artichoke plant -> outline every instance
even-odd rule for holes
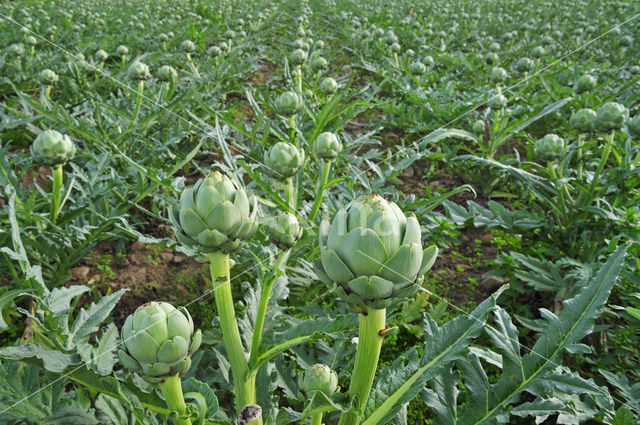
[[[629,117],[629,110],[623,105],[613,102],[608,102],[596,110],[596,119],[595,124],[597,129],[604,132],[621,129]]]
[[[306,370],[303,375],[300,375],[298,379],[298,386],[303,395],[307,396],[314,391],[320,391],[328,397],[331,397],[338,389],[338,378],[336,372],[329,367],[323,364],[315,364]]]
[[[198,180],[194,186],[184,190],[181,195],[179,209],[171,211],[169,215],[177,238],[184,245],[205,253],[217,251],[230,252],[236,249],[242,240],[254,233],[257,228],[256,216],[257,212],[257,203],[254,197],[252,209],[249,200],[244,190],[236,185],[231,179],[216,170],[205,178]]]
[[[296,148],[295,146],[289,143],[281,141],[271,146],[269,150],[265,154],[264,162],[269,173],[281,180],[294,176],[303,167],[305,159],[304,150]]]
[[[189,369],[191,362],[190,356],[199,348],[202,337],[200,330],[194,331],[194,325],[191,317],[185,308],[178,309],[165,302],[150,302],[141,306],[132,314],[128,316],[121,330],[121,338],[123,342],[123,348],[117,352],[121,363],[130,371],[139,373],[150,382],[160,382],[165,377],[176,375],[181,375]]]
[[[45,165],[52,167],[65,164],[75,155],[76,149],[74,144],[68,136],[62,134],[55,130],[46,130],[38,135],[31,146],[31,154],[35,160],[40,162]]]
[[[150,71],[148,66],[142,62],[136,61],[130,67],[128,73],[129,77],[134,80],[139,81],[144,81],[148,80],[151,76]]]
[[[318,275],[324,280],[335,283],[339,295],[347,301],[361,306],[365,305],[375,309],[385,308],[394,299],[413,295],[418,289],[422,276],[433,264],[438,251],[434,245],[422,251],[421,229],[415,215],[406,216],[395,203],[387,201],[378,195],[372,194],[359,197],[337,213],[331,224],[326,220],[322,222],[319,232],[319,241],[321,252],[321,264],[317,264]]]

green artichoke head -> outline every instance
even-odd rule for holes
[[[45,165],[50,166],[63,165],[75,156],[76,149],[74,144],[68,136],[60,133],[55,130],[46,130],[38,135],[31,146],[31,156],[37,161]]]
[[[151,76],[149,68],[147,65],[139,61],[135,61],[130,67],[128,71],[128,74],[131,79],[139,81],[143,81],[148,80]]]
[[[316,139],[313,144],[313,150],[316,157],[323,159],[327,159],[332,160],[336,158],[342,149],[342,145],[337,136],[337,135],[331,132],[322,132]]]
[[[186,189],[181,193],[179,209],[170,211],[169,215],[177,238],[184,245],[204,253],[217,251],[230,252],[238,248],[242,240],[252,235],[257,228],[256,216],[257,212],[257,203],[254,197],[251,205],[245,191],[225,175],[215,171],[208,176],[197,181],[194,186]]]
[[[7,49],[8,53],[12,56],[19,57],[23,56],[25,52],[24,46],[19,43],[18,43],[10,45]]]
[[[423,250],[420,225],[414,215],[406,216],[395,203],[387,201],[378,195],[372,194],[359,197],[337,213],[330,225],[326,219],[322,222],[319,232],[319,240],[321,252],[321,264],[317,264],[317,274],[323,280],[336,284],[338,294],[347,301],[361,308],[366,305],[372,308],[385,308],[394,299],[412,295],[417,291],[423,275],[433,264],[437,255],[437,248],[433,246]]]
[[[287,142],[281,141],[271,146],[269,150],[265,154],[264,163],[269,174],[278,179],[285,179],[293,176],[303,167],[305,159],[305,154],[303,149],[299,149]]]
[[[627,127],[629,131],[629,134],[637,140],[640,139],[640,114],[638,114],[627,122]]]
[[[554,134],[547,134],[542,138],[537,140],[534,146],[534,154],[537,159],[544,161],[553,161],[561,157],[565,150],[566,145],[564,139]]]
[[[491,76],[491,80],[496,83],[501,82],[502,82],[506,79],[508,75],[506,70],[503,68],[499,67],[495,67],[492,69]]]
[[[527,72],[534,68],[535,63],[531,59],[526,57],[522,57],[517,61],[516,66],[516,70],[520,72]]]
[[[293,247],[302,235],[303,229],[300,225],[296,216],[288,212],[282,212],[266,221],[266,227],[267,232],[273,243],[284,249]]]
[[[338,87],[338,84],[335,79],[334,79],[330,77],[326,77],[321,83],[319,88],[321,93],[325,95],[329,95],[333,94],[337,91]]]
[[[596,112],[589,108],[585,108],[579,110],[572,114],[570,120],[570,124],[577,130],[581,133],[588,133],[592,132],[595,128],[596,116]]]
[[[158,70],[157,74],[160,81],[170,81],[176,78],[177,78],[177,71],[170,65],[162,65]]]
[[[624,106],[618,103],[612,102],[608,102],[597,109],[595,125],[598,130],[605,132],[617,130],[621,129],[628,119],[629,117],[629,110]]]
[[[150,302],[137,308],[135,312],[128,316],[121,330],[121,336],[123,348],[118,351],[120,362],[130,371],[138,373],[150,382],[159,382],[165,377],[184,373],[189,369],[191,362],[190,356],[199,348],[202,338],[200,330],[194,331],[194,325],[192,319],[187,310],[183,308],[177,309],[167,302]]]
[[[95,56],[98,61],[102,62],[106,61],[109,55],[108,54],[105,50],[101,49],[100,49],[96,52]]]
[[[290,62],[294,65],[298,66],[303,64],[307,59],[307,55],[306,51],[301,48],[298,48],[293,51],[290,56]]]
[[[275,101],[275,105],[278,112],[283,115],[292,115],[300,110],[302,106],[302,100],[298,94],[292,91],[286,91],[279,96]]]
[[[588,74],[586,74],[581,76],[578,80],[576,84],[576,92],[581,93],[586,92],[596,87],[597,83],[597,78]]]
[[[129,50],[127,46],[123,45],[119,45],[116,49],[115,51],[115,55],[121,57],[126,56],[129,52]]]
[[[306,397],[310,397],[312,392],[317,391],[324,393],[327,397],[331,397],[338,389],[338,378],[336,372],[329,367],[323,364],[315,364],[306,370],[298,379],[298,386],[301,393]]]
[[[485,131],[485,124],[483,120],[478,120],[474,122],[472,128],[473,133],[481,135],[483,135]]]
[[[191,53],[195,51],[196,49],[196,45],[190,40],[184,40],[180,45],[181,50],[185,52],[186,53]]]
[[[38,79],[41,85],[51,85],[55,84],[58,80],[58,75],[53,71],[49,69],[45,69],[41,71],[40,71],[38,75]]]
[[[506,97],[500,93],[490,98],[487,104],[490,108],[495,109],[499,109],[504,108],[507,104],[508,101]]]
[[[212,57],[216,58],[222,55],[222,50],[217,46],[212,46],[207,50],[207,54]]]
[[[408,66],[409,71],[412,75],[417,76],[423,75],[425,74],[427,69],[425,65],[423,63],[415,61],[415,62],[410,63],[409,68]]]
[[[311,68],[315,71],[321,71],[326,69],[328,65],[327,61],[324,57],[320,56],[316,56],[313,60],[311,64]]]

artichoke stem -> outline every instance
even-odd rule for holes
[[[302,94],[302,67],[298,65],[296,69],[296,82],[297,88],[299,93]]]
[[[56,164],[53,169],[53,180],[52,197],[50,211],[50,220],[54,223],[56,222],[58,217],[60,206],[60,200],[62,191],[63,181],[63,171],[62,164]]]
[[[139,113],[142,101],[143,96],[144,84],[144,80],[140,80],[138,81],[137,94],[137,98],[134,113],[130,121],[128,128],[131,128],[135,122]]]
[[[289,124],[290,140],[293,145],[296,145],[296,141],[295,124],[295,114],[292,114],[289,119]]]
[[[311,419],[312,417],[312,425],[322,425],[322,412],[320,412],[312,414]]]
[[[386,309],[374,309],[368,308],[365,312],[360,315],[359,335],[354,368],[352,375],[348,393],[352,400],[355,398],[355,408],[341,415],[338,425],[357,425],[360,421],[369,396],[370,390],[374,379],[382,344],[383,337],[378,333],[385,328]]]
[[[294,189],[293,178],[289,176],[286,180],[285,185],[285,195],[286,201],[289,206],[294,213],[297,209],[296,202],[296,198]]]
[[[595,197],[595,190],[600,176],[605,166],[612,148],[615,132],[613,130],[607,135],[607,139],[602,153],[601,158],[588,191],[590,198],[589,202],[586,204],[590,204]]]
[[[316,190],[316,194],[314,202],[310,215],[310,221],[314,221],[317,214],[322,203],[324,196],[324,186],[327,184],[331,167],[331,160],[327,160],[322,163],[321,175],[320,173]]]
[[[191,422],[189,418],[182,418],[186,413],[186,406],[182,392],[180,376],[177,374],[175,375],[166,377],[163,382],[159,384],[160,389],[167,403],[167,405],[172,412],[177,412],[179,416],[173,418],[175,425],[191,425]]]
[[[251,385],[252,381],[248,364],[238,329],[231,289],[229,274],[230,273],[229,254],[221,252],[213,252],[208,254],[212,283],[223,335],[223,340],[231,367],[235,392],[237,413],[244,406],[248,404],[255,404],[256,398],[255,385]]]
[[[582,159],[583,152],[582,150],[585,137],[585,133],[580,133],[578,137],[578,143],[577,141],[578,149],[577,147],[578,165],[577,172],[578,178],[581,182],[582,181],[583,173],[583,157]]]

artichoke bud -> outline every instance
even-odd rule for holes
[[[638,114],[627,122],[627,127],[631,136],[637,139],[640,139],[640,114]]]
[[[492,69],[491,76],[491,80],[496,83],[502,82],[506,79],[508,75],[506,70],[503,68],[499,67],[495,67]]]
[[[122,57],[127,55],[129,52],[129,48],[123,45],[119,45],[121,46],[118,46],[115,52],[115,55],[118,56]]]
[[[473,122],[472,130],[474,134],[484,134],[485,130],[485,125],[484,121],[480,120]]]
[[[137,81],[143,81],[148,80],[151,76],[148,66],[142,62],[136,61],[130,67],[128,73],[130,78]]]
[[[122,348],[118,352],[119,359],[123,366],[133,372],[138,373],[151,383],[161,382],[164,377],[185,373],[191,365],[191,355],[199,348],[202,338],[200,330],[194,331],[193,321],[187,310],[183,308],[177,309],[167,302],[149,302],[137,308],[135,312],[128,316],[121,330]]]
[[[306,397],[310,397],[314,391],[319,391],[328,397],[331,397],[338,389],[338,378],[336,372],[327,366],[322,364],[315,364],[306,370],[298,379],[298,386],[301,393]]]
[[[38,79],[41,84],[46,85],[51,85],[57,82],[58,80],[58,75],[53,71],[49,69],[45,69],[41,71],[40,71],[38,75]]]
[[[581,93],[586,92],[596,87],[597,83],[597,78],[588,74],[586,74],[581,76],[578,80],[576,84],[576,92]]]
[[[161,81],[170,81],[176,78],[177,76],[177,71],[172,66],[168,65],[162,65],[158,70],[158,79]]]
[[[367,305],[376,309],[385,308],[395,299],[411,296],[417,291],[422,276],[433,264],[437,255],[437,249],[434,245],[423,251],[420,226],[415,216],[406,216],[395,203],[387,201],[378,195],[373,194],[359,197],[337,213],[330,225],[327,220],[322,223],[319,230],[319,241],[321,252],[321,263],[316,266],[316,272],[321,280],[335,284],[337,293],[348,302],[358,306]]]
[[[257,201],[254,196],[250,202],[245,191],[225,175],[215,171],[208,176],[197,181],[195,185],[184,190],[181,195],[179,209],[170,211],[169,217],[172,223],[177,239],[184,245],[204,253],[217,251],[230,252],[238,248],[242,240],[251,236],[257,228]]]
[[[305,158],[304,150],[296,148],[295,146],[289,143],[281,141],[271,146],[269,150],[265,154],[264,162],[267,168],[267,171],[274,177],[280,179],[285,179],[291,177],[301,170],[304,164]]]
[[[196,49],[196,47],[194,43],[190,40],[184,40],[180,45],[181,50],[182,50],[186,53],[191,53],[195,51]]]
[[[495,109],[500,109],[504,108],[507,104],[507,99],[504,95],[500,94],[493,96],[487,103],[490,108]]]
[[[108,53],[102,49],[100,49],[96,52],[95,56],[98,61],[102,62],[106,61],[108,57]]]
[[[597,109],[596,114],[595,126],[599,130],[605,132],[621,129],[629,117],[629,110],[622,105],[614,102],[608,102]]]
[[[330,77],[326,77],[321,83],[319,88],[321,93],[325,95],[330,95],[336,92],[338,88],[338,84],[335,79],[334,79]]]
[[[25,51],[24,47],[22,44],[18,43],[17,44],[13,44],[8,47],[8,53],[13,56],[18,57],[20,57],[24,55]]]
[[[432,66],[434,63],[434,58],[431,56],[427,56],[423,59],[423,63],[427,66]]]
[[[554,134],[548,134],[535,142],[534,149],[534,154],[537,159],[544,161],[553,161],[561,157],[565,149],[565,140]]]
[[[534,62],[530,59],[526,57],[523,57],[518,60],[516,64],[516,70],[520,72],[527,72],[531,70],[534,66]]]
[[[212,57],[218,57],[222,55],[222,50],[217,46],[212,46],[207,50],[207,54]]]
[[[572,126],[581,133],[587,133],[592,132],[595,128],[596,112],[589,108],[585,108],[579,110],[572,114],[570,121],[570,125]]]
[[[423,63],[419,62],[413,62],[408,67],[409,71],[412,75],[417,76],[424,75],[426,71],[426,67]]]
[[[342,149],[342,145],[338,138],[334,133],[330,132],[322,132],[316,139],[313,144],[313,150],[316,157],[318,158],[331,160],[336,158]]]
[[[277,110],[279,114],[286,115],[292,115],[300,110],[302,106],[302,100],[298,94],[292,91],[288,91],[283,93],[276,99],[275,104]]]
[[[311,64],[311,68],[315,71],[321,71],[327,68],[328,64],[327,60],[323,57],[322,56],[318,56],[313,59],[313,60]]]
[[[389,50],[390,48],[391,52],[396,53],[400,52],[401,48],[400,44],[396,42],[393,42],[389,47]]]
[[[546,52],[543,46],[535,46],[531,53],[533,57],[537,58],[541,58]]]
[[[37,39],[33,36],[28,36],[25,41],[27,45],[32,46],[38,45],[37,44]]]
[[[302,65],[306,60],[307,59],[307,55],[306,51],[300,48],[296,49],[291,53],[290,60],[291,63],[296,66]]]
[[[267,232],[272,241],[275,244],[283,249],[293,247],[302,235],[303,230],[294,214],[287,212],[281,212],[276,216],[269,219],[266,223]]]
[[[46,130],[38,135],[31,146],[31,156],[37,161],[49,166],[63,165],[75,156],[76,149],[74,144],[69,137],[54,130]]]

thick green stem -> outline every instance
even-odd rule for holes
[[[142,101],[143,96],[144,84],[144,80],[139,80],[138,82],[137,93],[137,98],[134,113],[130,121],[128,128],[131,128],[134,124],[136,120],[139,113]]]
[[[320,412],[312,414],[311,419],[312,417],[312,425],[322,425],[322,416],[323,416],[322,412]]]
[[[302,95],[302,70],[301,66],[297,66],[296,73],[296,83],[299,94]]]
[[[590,198],[590,203],[595,197],[595,190],[600,176],[605,166],[612,148],[615,131],[611,131],[608,136],[602,153],[601,158],[591,183],[588,191]]]
[[[324,196],[324,186],[327,184],[330,172],[332,160],[328,160],[323,162],[321,168],[321,172],[318,178],[314,203],[310,215],[310,221],[314,221],[317,214],[322,203]]]
[[[186,406],[182,391],[180,378],[178,374],[164,378],[164,382],[159,384],[160,389],[167,403],[167,405],[172,412],[177,412],[178,416],[173,418],[175,425],[191,425],[191,422],[189,418],[180,418],[186,414]]]
[[[289,129],[290,141],[292,144],[296,145],[296,139],[295,120],[295,116],[293,113],[289,119]]]
[[[58,216],[60,207],[61,197],[63,182],[63,171],[62,164],[54,165],[53,172],[53,180],[52,195],[50,211],[50,219],[54,224],[57,220]]]
[[[187,60],[189,64],[192,71],[197,78],[200,79],[201,77],[197,68],[193,62],[190,56],[190,54],[187,54]]]
[[[247,404],[256,404],[256,399],[255,383],[255,379],[251,379],[247,360],[238,329],[232,295],[229,275],[230,271],[229,254],[220,252],[213,252],[208,254],[212,283],[223,335],[223,340],[231,367],[235,392],[237,413]]]
[[[294,213],[297,210],[295,193],[293,181],[293,177],[288,177],[285,182],[285,198],[289,206]]]
[[[386,309],[367,309],[360,317],[359,335],[354,368],[351,378],[349,389],[349,395],[355,403],[355,408],[341,415],[338,425],[357,425],[360,421],[369,396],[370,390],[374,379],[382,344],[383,337],[378,333],[385,328]]]
[[[559,187],[558,194],[561,212],[560,210],[560,216],[563,224],[567,225],[568,223],[566,202],[564,194],[564,185]],[[555,186],[558,186],[559,182],[559,179],[556,173],[555,168],[555,162],[551,161],[553,162],[548,162],[547,166],[549,174],[552,179]]]
[[[261,292],[252,341],[250,350],[249,363],[250,368],[255,368],[258,358],[264,324],[269,301],[278,271],[281,268],[287,257],[289,250],[281,251],[275,262],[273,269],[273,274],[266,280],[261,289]]]
[[[585,133],[580,133],[578,137],[578,141],[577,146],[578,144],[577,152],[578,162],[577,175],[579,180],[582,181],[583,175],[583,150],[582,152],[585,137]]]

